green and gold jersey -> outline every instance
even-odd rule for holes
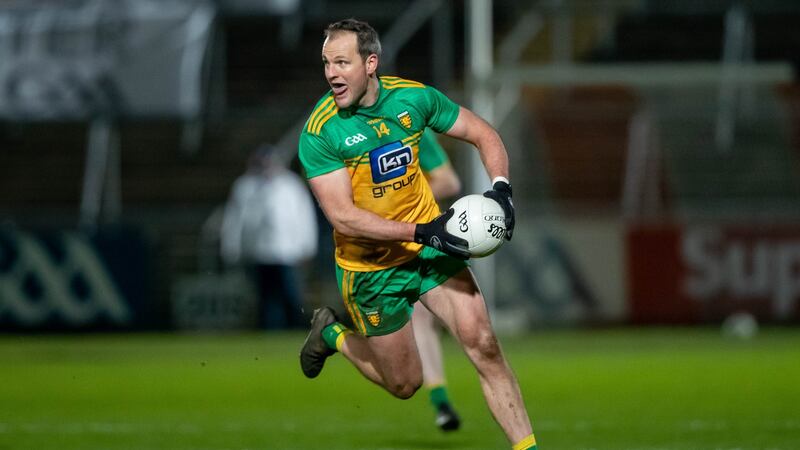
[[[330,90],[317,104],[300,135],[299,156],[309,179],[346,167],[350,175],[355,206],[391,220],[412,223],[428,222],[440,213],[427,182],[421,172],[419,161],[419,144],[426,126],[439,133],[447,132],[458,117],[459,107],[436,89],[414,81],[385,76],[380,78],[378,99],[373,106],[338,111]],[[334,231],[337,264],[349,271],[374,271],[396,266],[413,259],[423,246],[412,242],[381,241],[349,237]]]

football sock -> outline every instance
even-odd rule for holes
[[[536,440],[533,433],[519,442],[513,445],[512,450],[537,450]]]
[[[339,322],[335,322],[322,329],[322,338],[329,348],[335,350],[340,351],[346,336],[353,332]]]
[[[447,392],[445,385],[442,384],[430,386],[430,400],[434,407],[449,403]]]

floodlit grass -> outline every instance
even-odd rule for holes
[[[434,428],[432,412],[423,391],[409,401],[398,401],[360,377],[341,356],[332,357],[319,379],[306,381],[298,367],[297,354],[304,335],[290,333],[234,335],[178,335],[0,336],[0,450],[245,449],[510,449],[484,404],[474,371],[450,338],[445,340],[451,396],[465,423],[461,431],[446,435]],[[594,449],[623,450],[798,449],[800,440],[800,330],[786,328],[765,330],[749,342],[724,339],[717,329],[622,329],[579,331],[549,331],[501,340],[520,381],[542,450]]]

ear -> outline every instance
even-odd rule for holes
[[[367,72],[369,76],[373,75],[377,70],[379,62],[379,58],[378,55],[373,53],[368,56],[365,62]]]

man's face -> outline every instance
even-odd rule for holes
[[[322,57],[326,79],[333,91],[335,104],[342,110],[359,103],[362,99],[367,90],[370,75],[375,72],[377,64],[377,55],[370,55],[365,62],[358,53],[357,38],[356,34],[351,32],[339,32],[328,37],[323,44]]]

